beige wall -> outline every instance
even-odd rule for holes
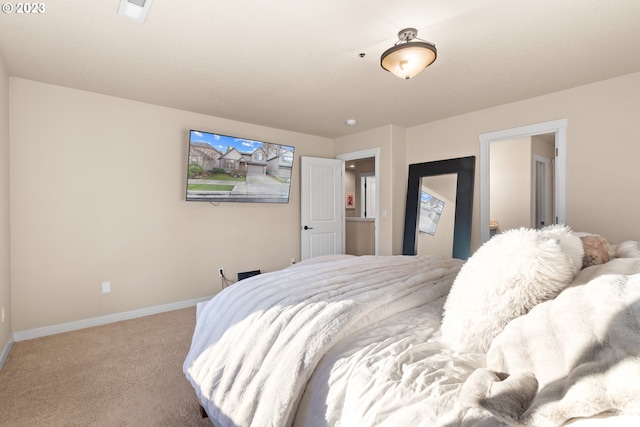
[[[332,157],[332,140],[248,124],[20,79],[11,77],[10,109],[11,184],[10,188],[13,331],[19,331],[211,295],[222,289],[216,267],[222,267],[232,280],[239,271],[260,269],[264,272],[283,268],[300,255],[299,218],[299,156]],[[208,203],[184,201],[189,128],[259,139],[296,147],[290,204],[221,203],[217,206]],[[111,281],[111,294],[101,294],[102,281]],[[2,227],[6,229],[6,221],[2,215]]]
[[[490,220],[498,222],[498,233],[515,228],[532,226],[531,169],[531,137],[526,137],[512,140],[498,141],[491,143],[490,152],[490,162],[491,168],[489,180],[490,184]]]
[[[567,223],[577,230],[599,233],[614,243],[623,240],[640,240],[640,201],[637,196],[638,182],[635,173],[640,152],[640,129],[637,125],[637,117],[640,110],[640,72],[629,75],[472,113],[453,117],[407,129],[407,156],[413,163],[472,155],[479,156],[479,134],[564,118],[568,119],[567,136]],[[472,231],[472,248],[478,248],[480,239],[479,224],[479,163],[477,158],[474,203],[474,217]]]
[[[346,237],[345,248],[345,253],[358,256],[363,255],[375,255],[375,223],[372,219],[352,218],[347,218],[345,226],[345,233]]]
[[[635,125],[640,97],[640,73],[635,74],[405,129],[391,125],[332,140],[212,117],[14,78],[10,78],[10,206],[2,206],[11,213],[11,285],[0,282],[0,298],[11,294],[12,330],[19,331],[209,295],[221,290],[215,269],[221,265],[232,279],[238,271],[257,269],[268,271],[287,266],[291,257],[299,258],[299,179],[292,180],[291,199],[288,205],[184,203],[188,129],[194,128],[261,139],[296,146],[294,177],[299,177],[299,155],[326,157],[380,147],[380,255],[401,254],[408,164],[479,154],[478,134],[563,118],[568,118],[567,169],[567,219],[575,229],[600,233],[612,241],[627,239],[640,240],[640,230],[636,223],[640,213],[634,167],[640,154],[640,131]],[[479,185],[477,169],[472,238],[473,250],[479,246]],[[8,164],[6,125],[0,139],[0,161]],[[6,107],[6,72],[1,71],[0,97]],[[101,294],[100,282],[112,281],[112,293]],[[8,228],[8,216],[0,211],[0,233]],[[0,248],[0,263],[8,263],[7,248]],[[8,186],[6,176],[0,179],[0,192]],[[7,114],[0,111],[0,123],[7,123]]]
[[[402,254],[405,214],[408,173],[408,164],[413,163],[407,156],[407,133],[406,129],[398,126],[391,126],[391,177],[390,181],[391,185],[392,223],[392,255]],[[381,181],[385,181],[385,176],[382,176]]]
[[[4,59],[0,53],[0,308],[4,306],[5,314],[5,320],[0,325],[0,358],[2,357],[2,353],[10,339],[11,333],[11,315],[12,311],[11,298],[10,265],[10,229],[9,206],[9,174],[10,164],[9,159],[10,155],[9,150],[9,78]]]

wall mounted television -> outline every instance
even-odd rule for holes
[[[187,187],[186,192],[186,201],[230,202],[288,203],[294,158],[294,147],[238,137],[195,130],[191,130],[189,138]]]

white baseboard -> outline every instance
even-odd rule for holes
[[[13,341],[17,342],[41,337],[61,333],[87,328],[140,317],[191,307],[196,305],[201,302],[209,300],[211,297],[200,298],[172,303],[140,309],[76,321],[50,326],[15,332],[13,334]],[[0,360],[4,361],[4,358]]]
[[[0,354],[0,371],[1,371],[8,357],[9,353],[14,341],[14,339],[13,335],[11,335],[3,350]]]

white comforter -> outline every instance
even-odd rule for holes
[[[640,415],[640,396],[638,382],[640,375],[640,273],[640,258],[612,260],[608,263],[583,270],[571,287],[565,290],[556,298],[540,304],[527,314],[512,321],[493,342],[487,354],[487,369],[478,369],[466,382],[461,399],[477,402],[509,425],[526,426],[557,426],[571,419],[607,413],[630,415]]]
[[[294,427],[346,426],[371,427],[375,426],[450,427],[477,425],[487,419],[487,414],[482,411],[462,407],[458,401],[458,394],[466,378],[477,368],[484,366],[484,354],[458,354],[438,341],[444,297],[435,301],[389,317],[354,334],[339,343],[323,358],[309,382],[295,420]]]
[[[463,261],[431,257],[389,256],[385,257],[351,257],[331,262],[317,262],[294,266],[281,271],[253,277],[226,289],[208,303],[199,314],[191,347],[184,364],[184,371],[216,427],[235,426],[285,426],[293,423],[298,404],[308,381],[322,357],[344,338],[400,312],[416,308],[446,295]],[[379,396],[372,394],[367,398],[373,403],[384,396],[385,388],[376,386]],[[420,374],[420,367],[416,365],[414,373],[408,372],[405,383]],[[370,388],[363,384],[361,390]]]

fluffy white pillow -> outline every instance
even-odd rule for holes
[[[507,231],[494,237],[477,250],[461,269],[446,300],[442,328],[442,340],[455,350],[485,353],[494,337],[498,335],[510,320],[526,313],[538,303],[553,298],[570,283],[582,265],[583,250],[581,240],[567,226],[555,225],[539,230],[522,228]]]

